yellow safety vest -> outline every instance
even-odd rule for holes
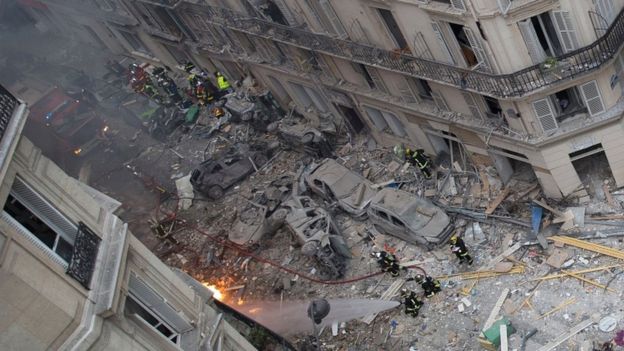
[[[225,90],[231,87],[229,83],[225,77],[221,75],[220,74],[217,78],[217,82],[219,90]]]

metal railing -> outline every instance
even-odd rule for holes
[[[523,96],[594,70],[613,58],[624,42],[624,11],[620,12],[614,22],[603,36],[592,44],[569,53],[556,57],[557,63],[555,69],[543,70],[541,63],[510,74],[492,74],[475,71],[357,43],[307,31],[303,29],[290,27],[257,18],[251,18],[244,14],[223,8],[187,3],[183,3],[175,9],[186,19],[199,15],[208,23],[253,35],[337,57],[428,80],[436,81],[459,88],[502,99]],[[193,31],[208,32],[208,30],[195,23],[186,23]]]

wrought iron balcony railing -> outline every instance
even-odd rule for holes
[[[337,57],[424,79],[430,80],[501,99],[524,96],[555,84],[595,70],[613,58],[624,42],[624,11],[620,12],[611,26],[603,36],[592,44],[556,58],[557,64],[555,69],[543,70],[541,63],[510,74],[491,74],[475,71],[357,43],[282,25],[257,18],[251,18],[243,14],[227,9],[198,4],[182,3],[176,10],[185,20],[188,27],[195,31],[204,32],[205,36],[214,36],[206,26],[206,22],[210,25],[215,25]],[[196,23],[200,19],[203,23]]]

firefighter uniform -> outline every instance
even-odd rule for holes
[[[217,82],[217,86],[220,92],[230,92],[231,90],[231,86],[227,79],[219,72],[216,72],[215,75]]]
[[[429,158],[425,155],[424,150],[420,149],[413,151],[407,148],[405,152],[405,156],[407,161],[414,165],[418,167],[425,178],[430,179],[432,174],[430,169],[431,163]]]
[[[429,298],[434,296],[437,293],[441,291],[441,286],[439,281],[434,279],[430,276],[426,276],[422,282],[421,285],[425,293],[425,296]]]
[[[415,292],[409,292],[404,288],[401,293],[401,297],[404,298],[403,304],[405,305],[405,313],[410,316],[414,317],[414,318],[418,316],[420,310],[424,303],[419,299]]]
[[[400,267],[397,258],[392,254],[386,252],[384,251],[373,253],[373,256],[377,258],[377,262],[382,270],[382,271],[390,273],[393,277],[399,277]]]
[[[462,239],[456,236],[452,236],[450,240],[451,247],[451,251],[458,257],[461,263],[467,262],[470,266],[473,262],[473,258],[468,254],[468,251]]]

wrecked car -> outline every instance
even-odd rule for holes
[[[427,199],[418,197],[410,193],[391,188],[384,188],[377,193],[372,200],[368,209],[369,218],[376,230],[384,234],[391,235],[410,243],[424,246],[428,249],[432,249],[445,243],[451,236],[454,228],[451,221],[446,213]]]
[[[366,208],[376,193],[372,186],[373,184],[362,176],[353,172],[332,159],[325,159],[306,176],[305,180],[311,190],[321,196],[328,201],[336,202],[340,208],[354,216],[362,218],[366,216]]]
[[[293,177],[289,175],[283,175],[272,182],[267,189],[256,193],[252,201],[248,201],[242,208],[236,222],[230,231],[228,236],[229,240],[237,244],[256,249],[258,248],[263,237],[273,233],[283,224],[287,214],[287,209],[277,207],[285,200],[289,197],[292,190]]]
[[[321,273],[331,279],[339,278],[344,275],[346,267],[346,259],[351,257],[350,251],[339,229],[328,212],[316,204],[310,197],[304,196],[294,196],[282,206],[288,210],[285,222],[287,226],[301,246],[301,252],[308,257],[315,257],[321,265]]]
[[[224,107],[229,110],[232,115],[232,122],[248,122],[255,130],[266,131],[268,125],[277,120],[283,115],[283,112],[269,91],[263,94],[259,95],[252,95],[232,94],[227,97]]]
[[[324,158],[332,156],[333,152],[332,144],[324,133],[301,122],[296,122],[291,119],[286,119],[268,127],[269,130],[276,129],[280,139],[284,141],[284,145],[293,150],[303,152],[314,157]]]
[[[192,171],[190,181],[194,190],[207,196],[213,199],[218,199],[223,197],[225,190],[245,178],[268,161],[270,150],[260,147],[254,147],[253,149],[246,145],[240,145],[238,148],[234,147],[201,163],[196,169]]]

